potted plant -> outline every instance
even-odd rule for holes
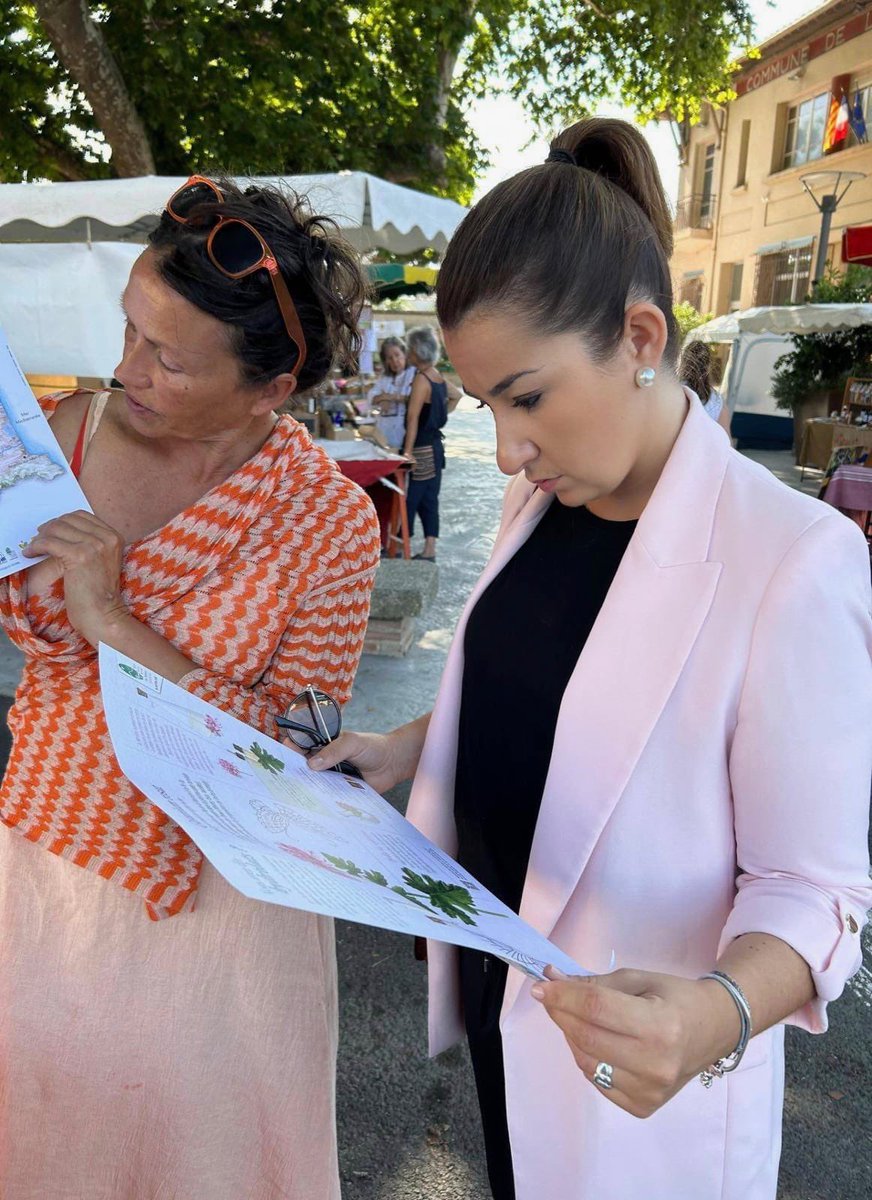
[[[794,417],[794,449],[798,456],[806,420],[840,408],[845,382],[849,376],[866,372],[872,356],[872,326],[861,327],[825,333],[794,334],[791,338],[794,349],[776,360],[773,376],[772,392],[778,408],[792,412]],[[841,277],[831,272],[815,286],[809,301],[815,303],[867,303],[872,301],[872,269],[851,265]]]

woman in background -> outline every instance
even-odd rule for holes
[[[383,340],[379,352],[384,371],[370,391],[368,399],[379,411],[376,424],[389,446],[396,448],[402,446],[405,429],[406,406],[416,372],[415,366],[407,362],[407,350],[404,341],[400,337],[390,336]]]
[[[707,414],[730,434],[730,413],[723,397],[717,389],[721,376],[721,365],[707,344],[695,339],[687,345],[682,354],[678,373],[679,379],[689,387],[699,398]]]
[[[448,382],[435,366],[440,356],[439,340],[433,328],[427,324],[408,331],[407,339],[409,360],[417,370],[407,409],[403,453],[413,461],[407,496],[408,523],[410,535],[414,533],[415,518],[420,517],[425,540],[422,551],[412,557],[431,562],[436,562],[436,543],[440,533],[439,506],[442,473],[445,466],[444,438],[441,431],[461,396],[460,389]]]

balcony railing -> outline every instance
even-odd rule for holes
[[[710,233],[714,224],[715,212],[715,196],[704,194],[694,194],[679,201],[676,207],[674,226],[675,232],[697,232]]]

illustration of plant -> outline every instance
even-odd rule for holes
[[[140,671],[124,663],[118,663],[119,670],[131,677],[138,680],[142,680],[144,677]]]
[[[374,815],[346,802],[338,801],[337,807],[352,816],[365,822],[379,824],[379,819]]]
[[[284,764],[282,760],[271,754],[259,744],[255,740],[250,747],[250,752],[254,757],[259,765],[265,770],[275,775],[281,774],[284,769]]]
[[[408,888],[398,885],[390,885],[384,875],[375,870],[363,870],[352,861],[324,853],[323,857],[338,871],[351,878],[365,879],[380,886],[387,888],[428,913],[434,909],[453,919],[458,920],[467,925],[475,925],[474,915],[506,916],[503,914],[477,909],[470,891],[461,885],[434,879],[428,875],[421,875],[404,866],[402,873]]]
[[[236,765],[225,759],[219,757],[218,761],[218,765],[224,769],[229,774],[235,778],[242,777],[243,773]]]
[[[405,882],[420,895],[424,896],[430,905],[447,916],[459,920],[468,925],[475,925],[473,917],[477,915],[501,916],[502,914],[477,909],[472,896],[468,889],[461,885],[433,879],[430,875],[421,875],[404,866],[403,875]],[[410,899],[414,898],[404,889],[396,885],[392,890]]]
[[[211,713],[207,713],[203,718],[203,722],[206,729],[212,735],[217,736],[221,734],[221,724]]]

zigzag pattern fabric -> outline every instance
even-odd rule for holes
[[[379,527],[370,501],[290,416],[281,416],[261,450],[224,482],[156,532],[126,548],[122,572],[122,592],[129,609],[198,665],[179,684],[265,733],[274,733],[273,719],[307,683],[329,692],[341,703],[347,701],[362,648],[379,550]],[[0,582],[0,623],[27,659],[9,719],[14,742],[0,792],[0,820],[33,842],[142,896],[153,920],[183,912],[195,895],[203,856],[184,832],[125,779],[115,759],[101,702],[96,651],[75,632],[66,617],[62,581],[30,598],[25,570]],[[53,396],[41,401],[49,415],[63,397]]]

